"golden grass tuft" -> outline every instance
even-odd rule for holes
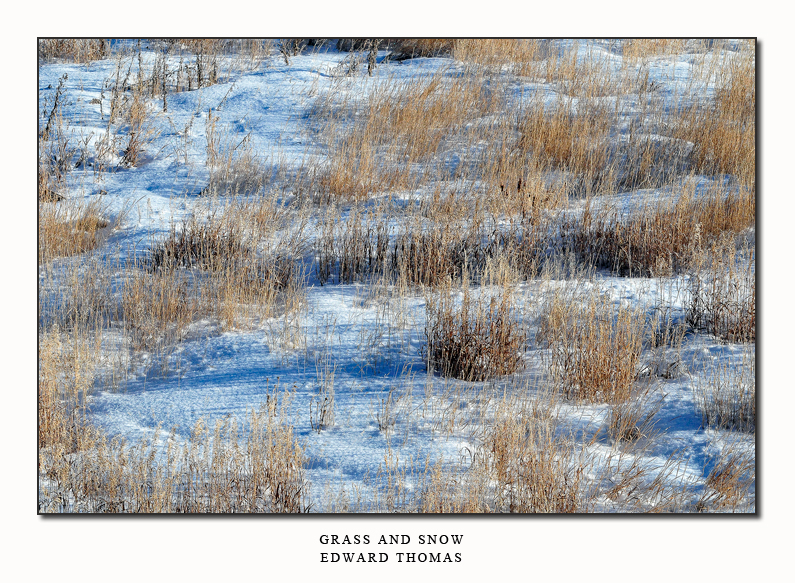
[[[615,305],[595,288],[584,296],[563,290],[555,291],[542,312],[537,340],[547,347],[546,365],[554,384],[566,398],[590,402],[623,402],[631,396],[634,382],[637,377],[645,329],[645,315],[637,309]]]
[[[709,175],[718,174],[732,175],[742,186],[749,189],[754,188],[756,175],[755,124],[756,107],[755,94],[756,81],[755,58],[755,47],[750,48],[730,57],[726,56],[716,72],[714,99],[706,102],[697,102],[678,114],[679,122],[675,135],[695,144],[693,159],[698,172]]]
[[[83,254],[96,249],[100,244],[111,223],[104,217],[105,213],[102,203],[98,201],[85,202],[80,200],[71,199],[53,203],[39,203],[39,214],[38,227],[39,241],[38,254],[39,264],[47,263],[56,258]]]

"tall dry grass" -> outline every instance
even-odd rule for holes
[[[646,324],[644,314],[638,309],[614,304],[596,288],[589,292],[583,293],[564,289],[554,292],[543,308],[536,340],[549,349],[545,357],[547,369],[555,385],[566,398],[591,402],[623,402],[631,396],[638,373]]]
[[[456,298],[448,284],[440,289],[438,296],[428,297],[426,311],[425,341],[420,351],[429,371],[439,370],[443,376],[470,381],[482,381],[498,376],[510,374],[521,368],[525,340],[523,331],[514,310],[513,300],[508,290],[503,290],[490,298],[482,296],[474,297],[468,286],[464,286],[460,303]]]
[[[129,279],[123,289],[122,298],[123,323],[132,333],[139,347],[168,345],[181,338],[192,323],[208,318],[217,321],[223,329],[252,326],[270,318],[290,318],[302,309],[305,277],[301,263],[305,249],[300,216],[290,232],[275,238],[272,229],[285,229],[287,217],[279,204],[273,200],[244,204],[231,204],[211,211],[203,219],[195,215],[178,228],[174,225],[169,236],[153,244],[144,261],[133,261],[128,268]]]
[[[756,293],[755,248],[743,248],[738,250],[734,241],[729,240],[728,245],[725,240],[717,243],[704,253],[694,265],[688,281],[689,301],[687,308],[687,321],[694,329],[712,334],[728,342],[756,342]]]
[[[755,225],[755,197],[752,191],[744,189],[734,192],[727,192],[720,188],[714,188],[704,196],[697,196],[686,186],[683,193],[675,200],[664,198],[636,209],[620,213],[607,207],[593,213],[588,209],[579,217],[564,224],[564,237],[568,246],[586,263],[599,267],[606,267],[619,275],[634,276],[665,276],[685,271],[699,261],[704,249],[714,245],[727,235],[736,235]]]
[[[80,200],[70,199],[55,203],[47,203],[39,202],[38,231],[39,238],[38,257],[40,264],[49,262],[56,258],[78,255],[97,249],[111,227],[107,212],[102,202],[97,199],[87,202]]]
[[[108,438],[85,421],[85,397],[101,380],[105,334],[120,331],[133,350],[168,352],[207,318],[225,329],[284,321],[283,346],[290,345],[288,325],[302,309],[308,214],[319,221],[313,249],[320,284],[365,282],[402,302],[420,286],[428,298],[425,356],[445,377],[477,384],[511,377],[521,368],[525,334],[511,294],[517,281],[555,270],[569,280],[584,266],[604,266],[621,275],[663,276],[685,272],[693,275],[691,325],[732,341],[748,341],[755,323],[748,267],[711,248],[754,226],[755,62],[747,47],[720,58],[722,48],[699,48],[692,81],[673,92],[686,98],[672,105],[649,77],[648,61],[678,54],[680,42],[623,42],[624,67],[617,67],[599,50],[542,41],[416,39],[403,45],[409,56],[448,54],[459,62],[453,70],[407,82],[387,78],[356,101],[341,90],[312,104],[308,125],[321,155],[298,170],[281,169],[286,190],[299,195],[293,208],[262,199],[269,177],[249,140],[235,137],[213,113],[206,123],[208,184],[206,203],[224,208],[183,222],[151,244],[143,260],[116,267],[119,277],[75,275],[71,300],[50,305],[40,359],[40,443],[43,453],[41,509],[62,511],[213,512],[308,510],[305,459],[294,430],[276,411],[275,400],[247,420],[196,426],[190,435],[130,444]],[[468,465],[403,460],[390,450],[374,481],[377,497],[370,507],[346,501],[345,509],[432,512],[558,512],[676,510],[685,508],[686,492],[669,486],[675,460],[659,471],[644,465],[642,448],[655,437],[660,395],[653,390],[655,378],[674,374],[669,366],[644,369],[645,316],[596,294],[572,297],[559,293],[545,304],[538,337],[552,384],[571,401],[606,403],[611,458],[601,476],[573,434],[533,406],[492,404],[484,391],[446,396],[479,403],[477,420],[457,406],[444,407],[432,428],[447,435],[474,427]],[[268,43],[231,44],[224,39],[153,42],[159,55],[143,67],[140,49],[117,54],[116,71],[106,84],[110,109],[107,140],[97,145],[96,160],[122,151],[121,162],[132,167],[148,153],[146,125],[174,91],[194,90],[227,80],[235,67],[255,68],[276,50]],[[39,263],[98,249],[109,226],[103,209],[84,209],[61,203],[41,203]],[[45,110],[41,127],[53,118],[42,149],[39,195],[42,200],[58,200],[76,150],[54,101]],[[686,190],[676,201],[648,205],[623,216],[593,203],[593,197],[662,186]],[[743,504],[731,461],[708,473],[703,509],[733,508]],[[335,423],[334,369],[318,364],[318,391],[310,409],[310,425],[319,432]],[[711,426],[747,425],[747,390],[738,414],[718,379],[719,398],[702,401]],[[396,439],[406,398],[388,394],[374,415],[386,439]],[[697,198],[681,178],[692,174],[731,175],[728,187]],[[556,215],[575,198],[588,198],[585,214],[559,228]],[[517,98],[517,86],[535,83],[555,99]],[[682,331],[665,328],[647,347],[674,346]],[[477,296],[468,284],[495,285],[495,296]],[[303,43],[287,43],[281,56],[290,64]],[[257,197],[249,206],[226,205],[240,193]],[[687,101],[711,81],[715,92]],[[459,303],[452,290],[460,283],[465,291]]]
[[[744,449],[737,444],[731,443],[725,446],[712,468],[705,477],[705,486],[702,494],[696,505],[696,510],[700,512],[747,512],[750,506],[755,505],[756,467],[754,452]]]
[[[39,64],[62,61],[73,62],[84,64],[96,60],[107,58],[110,53],[110,44],[107,39],[63,39],[47,38],[38,40],[38,54]]]
[[[702,417],[702,425],[709,428],[733,430],[753,433],[756,428],[756,417],[755,350],[747,350],[743,353],[741,362],[734,366],[718,363],[708,366],[704,376],[700,376],[694,390],[696,406]]]
[[[312,169],[303,188],[310,191],[321,201],[348,201],[365,199],[379,192],[409,187],[436,175],[440,171],[435,158],[456,135],[464,132],[466,123],[483,115],[491,109],[496,98],[480,76],[450,77],[442,72],[410,81],[392,80],[374,87],[362,102],[335,101],[328,97],[321,98],[313,107],[312,123],[318,126],[319,137],[327,148],[328,159],[325,163]]]
[[[750,46],[736,54],[730,53],[724,54],[710,80],[716,85],[712,99],[698,101],[679,112],[675,117],[677,123],[676,136],[694,143],[695,148],[692,154],[697,171],[704,174],[725,174],[733,176],[744,188],[753,189],[755,185],[756,171],[755,159],[756,77],[755,46]]]

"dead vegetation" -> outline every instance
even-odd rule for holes
[[[39,64],[60,61],[72,62],[84,64],[96,60],[107,58],[110,53],[110,44],[107,39],[49,39],[38,39],[38,54]]]
[[[575,290],[554,292],[543,310],[537,340],[547,347],[546,366],[555,384],[566,398],[591,402],[621,402],[630,398],[634,381],[637,377],[646,323],[644,315],[640,310],[616,305],[596,288],[591,292],[581,295]]]
[[[481,381],[512,373],[521,367],[524,338],[520,324],[515,316],[510,293],[505,291],[490,298],[473,296],[468,287],[464,287],[460,305],[448,286],[442,288],[437,296],[429,298],[426,310],[425,342],[420,351],[429,371],[438,370],[444,376],[470,381]]]
[[[724,241],[713,246],[692,269],[689,281],[690,300],[687,315],[689,325],[696,329],[712,334],[728,342],[756,342],[756,293],[755,249],[746,247],[738,250],[731,238],[728,243]]]
[[[102,241],[103,235],[111,226],[101,202],[97,200],[87,202],[75,200],[46,204],[39,203],[38,231],[39,237],[38,259],[40,264],[49,262],[56,258],[83,254],[97,248]]]
[[[675,202],[665,199],[622,214],[607,208],[592,212],[588,209],[579,217],[563,226],[568,245],[584,263],[607,268],[621,276],[663,276],[685,272],[699,262],[705,250],[716,244],[727,235],[737,235],[755,224],[755,198],[751,192],[744,190],[734,193],[716,189],[704,196],[694,197],[691,189],[686,188]]]
[[[701,414],[703,427],[753,433],[756,429],[756,383],[755,350],[749,349],[744,351],[740,362],[734,365],[720,364],[716,363],[708,367],[704,376],[699,377],[694,390],[698,410]]]

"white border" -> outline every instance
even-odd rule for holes
[[[23,17],[6,11],[2,54],[6,59],[2,91],[4,196],[3,247],[6,251],[4,303],[12,318],[5,320],[4,351],[4,457],[2,486],[5,577],[9,580],[91,581],[95,580],[138,581],[281,580],[338,579],[386,581],[438,577],[488,581],[508,574],[524,580],[709,580],[730,574],[733,581],[791,571],[785,565],[791,536],[793,471],[787,431],[791,420],[793,390],[788,337],[791,321],[788,279],[793,264],[788,237],[792,230],[791,142],[792,124],[792,48],[785,13],[772,2],[698,5],[682,1],[651,4],[576,2],[555,3],[505,2],[432,4],[425,2],[314,2],[278,5],[227,2],[222,5],[170,5],[160,2],[86,6],[37,2],[21,9]],[[761,211],[762,337],[760,363],[763,396],[761,448],[761,519],[641,518],[381,518],[239,519],[220,517],[180,519],[136,518],[44,518],[35,516],[35,420],[36,343],[34,322],[36,306],[34,159],[35,79],[35,36],[126,35],[257,36],[324,34],[371,36],[374,30],[380,36],[758,36],[760,40],[760,131]],[[321,534],[390,534],[463,533],[463,562],[456,564],[323,565],[319,561]],[[366,551],[380,551],[373,543]]]

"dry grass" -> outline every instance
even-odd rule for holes
[[[692,510],[692,489],[680,481],[686,474],[686,462],[681,451],[675,451],[661,463],[656,459],[648,460],[648,449],[656,434],[651,418],[658,407],[655,403],[638,424],[618,423],[616,429],[627,429],[625,436],[616,439],[605,457],[588,454],[588,444],[582,444],[561,419],[554,394],[543,394],[528,400],[526,386],[517,393],[508,391],[488,408],[487,419],[483,419],[472,437],[471,445],[463,449],[460,463],[451,463],[440,460],[406,460],[401,464],[392,451],[378,471],[376,506],[348,504],[345,511],[476,513],[508,512],[529,513],[644,512],[681,512]],[[637,396],[643,401],[650,395],[644,393]]]
[[[551,107],[542,103],[531,103],[520,115],[518,124],[519,136],[506,159],[528,160],[540,170],[554,170],[565,173],[567,193],[578,196],[606,194],[643,188],[654,188],[671,183],[688,170],[688,147],[685,141],[678,140],[660,141],[639,133],[632,133],[623,140],[616,141],[615,134],[623,116],[617,102],[612,104],[596,100],[585,105],[568,97],[561,97]]]
[[[96,249],[100,244],[110,225],[106,211],[99,200],[85,202],[80,200],[70,199],[55,203],[39,203],[38,232],[39,237],[38,256],[39,264],[47,263],[56,258],[83,254]]]
[[[543,306],[537,338],[550,379],[551,403],[604,403],[610,450],[602,476],[587,455],[590,444],[543,405],[537,389],[500,404],[478,383],[504,384],[524,364],[525,330],[512,295],[518,281],[538,277],[581,278],[583,267],[607,267],[619,275],[664,277],[684,272],[690,275],[689,325],[733,343],[755,341],[754,252],[734,253],[726,243],[755,224],[755,67],[753,50],[696,47],[692,80],[674,91],[684,99],[672,104],[649,76],[648,62],[692,49],[689,40],[623,42],[624,67],[610,64],[619,44],[587,52],[575,43],[512,40],[387,39],[393,58],[447,55],[460,62],[453,69],[411,81],[382,79],[358,100],[344,97],[349,77],[312,105],[308,131],[322,156],[309,155],[301,169],[278,168],[286,192],[298,195],[293,208],[260,198],[272,179],[247,135],[236,135],[214,112],[206,117],[208,211],[175,226],[136,263],[88,265],[112,223],[103,207],[62,200],[77,149],[66,125],[65,95],[60,89],[42,111],[39,168],[39,261],[49,290],[41,302],[39,421],[41,510],[69,512],[286,512],[310,510],[303,449],[284,413],[284,396],[271,393],[262,410],[242,420],[196,425],[192,432],[129,444],[108,437],[87,422],[86,398],[114,365],[124,374],[129,362],[107,363],[106,332],[119,333],[123,347],[158,354],[165,363],[181,339],[220,328],[282,326],[280,347],[296,346],[297,317],[303,306],[306,216],[318,219],[314,248],[319,283],[361,283],[390,305],[403,305],[418,289],[428,297],[422,355],[428,367],[472,390],[449,388],[430,421],[431,431],[472,440],[462,462],[400,459],[391,441],[410,431],[411,391],[385,393],[371,414],[388,445],[383,465],[363,485],[376,491],[371,505],[339,495],[339,508],[384,511],[498,512],[681,511],[692,491],[676,485],[677,457],[655,468],[643,448],[655,438],[662,399],[655,383],[676,376],[684,327],[667,319],[650,325],[642,312],[616,305],[598,293],[553,293]],[[271,42],[190,39],[150,42],[158,54],[144,68],[140,50],[118,52],[114,75],[105,84],[111,107],[105,140],[95,143],[95,180],[113,152],[122,152],[121,165],[135,166],[145,159],[159,108],[168,109],[168,95],[229,80],[230,71],[255,69],[267,55],[291,63],[307,39],[282,39],[280,58]],[[695,393],[706,427],[755,431],[754,384],[747,379],[753,363],[737,370],[715,369]],[[745,509],[753,479],[752,456],[723,458],[704,478],[706,487],[697,510]],[[309,426],[319,433],[337,420],[333,364],[317,359],[317,393],[309,404]],[[591,197],[662,186],[685,191],[673,202],[652,203],[621,216]],[[691,188],[693,174],[731,175],[724,185],[701,197]],[[40,59],[91,60],[85,50],[51,45]],[[558,213],[577,197],[586,198],[585,213],[559,227]],[[517,84],[541,84],[554,99],[515,98]],[[80,255],[66,282],[54,279],[59,257]],[[232,204],[235,195],[257,195],[257,203]],[[362,336],[361,345],[377,352],[381,342]],[[709,82],[716,84],[713,95],[700,91]],[[80,158],[92,159],[88,141]],[[184,160],[190,148],[185,128]]]
[[[121,311],[122,325],[126,333],[131,339],[133,349],[141,350],[162,350],[184,338],[188,326],[203,317],[209,309],[201,295],[200,282],[195,278],[178,278],[174,273],[150,272],[130,266],[127,270],[128,278],[121,293]]]
[[[122,107],[123,109],[122,118],[126,124],[126,130],[127,136],[120,165],[129,168],[136,167],[145,153],[146,146],[152,142],[159,134],[154,119],[154,114],[140,89],[133,92],[131,97],[127,97]]]
[[[658,56],[669,56],[684,53],[686,39],[628,39],[623,43],[622,52],[624,58],[631,62]]]
[[[315,240],[315,252],[317,259],[317,276],[322,286],[336,276],[338,283],[350,283],[356,281],[366,281],[379,274],[383,274],[386,264],[388,248],[388,236],[386,223],[379,210],[365,213],[354,207],[346,220],[342,222],[335,209],[330,207],[321,221],[320,235]]]
[[[309,404],[311,428],[319,433],[324,429],[332,427],[335,422],[335,402],[334,379],[336,367],[331,365],[328,358],[320,359],[316,362],[317,384],[317,394]]]
[[[592,471],[590,460],[561,429],[553,414],[554,402],[541,399],[533,402],[506,395],[497,403],[473,446],[467,449],[466,459],[460,466],[426,465],[422,482],[420,512],[488,513],[492,512],[533,513],[566,513],[587,512],[593,509],[595,497],[586,475]]]
[[[173,224],[169,236],[153,248],[150,254],[150,265],[152,270],[162,270],[169,271],[179,268],[196,268],[216,272],[229,268],[234,269],[237,263],[243,263],[251,260],[253,254],[243,230],[243,224],[229,214],[218,215],[212,214],[206,222],[199,222],[196,216],[184,221],[179,230]]]
[[[122,291],[123,324],[133,335],[135,346],[143,348],[168,345],[182,337],[190,324],[208,317],[219,322],[224,329],[250,325],[275,316],[289,317],[302,309],[305,278],[299,263],[304,252],[300,220],[292,234],[273,239],[273,233],[262,233],[280,225],[284,219],[280,206],[266,203],[245,205],[229,204],[220,211],[212,211],[206,219],[201,221],[195,216],[183,224],[179,231],[173,226],[170,236],[153,246],[144,262],[131,264],[127,270],[129,278]]]
[[[536,107],[527,112],[520,121],[520,136],[517,146],[521,153],[540,159],[545,166],[572,172],[577,175],[582,175],[588,186],[586,193],[605,189],[607,182],[610,178],[609,151],[609,142],[610,120],[606,113],[592,112],[582,114],[574,113],[571,102],[559,101],[550,112],[543,107]]]
[[[390,221],[389,210],[380,207],[364,213],[355,205],[346,219],[342,220],[336,210],[329,207],[320,220],[320,231],[314,245],[318,280],[323,284],[334,281],[341,283],[383,281],[400,287],[436,287],[447,282],[482,282],[489,277],[489,270],[499,264],[508,266],[521,278],[529,279],[537,276],[548,259],[548,250],[556,228],[551,221],[541,216],[511,219],[507,224],[499,226],[478,207],[466,220],[458,220],[453,209],[445,210],[443,201],[427,205],[421,205],[401,219],[399,226]]]
[[[552,428],[521,416],[508,415],[499,419],[488,434],[485,445],[489,452],[489,464],[497,483],[495,498],[496,507],[510,512],[559,513],[583,512],[588,510],[587,496],[583,492],[584,481],[582,460],[578,459],[577,453],[572,444],[556,436]]]
[[[697,408],[702,417],[702,425],[709,428],[724,429],[754,433],[756,426],[755,350],[746,350],[740,364],[734,367],[724,364],[713,364],[707,368],[705,376],[700,376],[694,390]]]
[[[64,61],[84,64],[96,60],[107,58],[110,53],[110,46],[106,39],[38,39],[38,58],[40,64],[49,62]]]
[[[401,60],[409,58],[424,57],[437,57],[449,55],[454,49],[456,41],[453,39],[418,39],[388,39],[388,45],[391,50],[391,58],[394,60]]]
[[[473,269],[478,259],[480,248],[474,232],[467,235],[447,227],[440,229],[417,230],[409,229],[398,235],[392,248],[390,263],[393,274],[412,285],[435,287],[450,281],[461,281],[468,268]]]
[[[713,100],[705,102],[697,102],[677,115],[679,123],[675,135],[695,144],[693,157],[697,171],[704,174],[731,174],[743,187],[751,189],[755,186],[756,171],[755,158],[755,116],[756,112],[755,89],[755,47],[751,47],[732,58],[725,56],[714,74],[716,87]]]
[[[617,398],[610,403],[609,414],[607,422],[607,433],[613,443],[634,442],[641,440],[649,440],[656,435],[656,422],[655,417],[663,405],[664,396],[660,395],[656,390],[656,386],[650,383],[645,385],[634,387],[629,397],[625,398]]]
[[[452,55],[454,59],[470,64],[492,68],[499,70],[506,67],[516,75],[525,76],[533,75],[535,68],[546,55],[542,41],[534,39],[455,39]]]
[[[618,403],[627,400],[632,393],[634,381],[637,377],[646,323],[643,313],[638,310],[622,306],[617,307],[606,297],[600,294],[597,287],[584,296],[564,290],[554,292],[542,312],[537,340],[549,348],[546,358],[547,368],[555,384],[566,398],[586,401]]]
[[[675,202],[664,199],[628,213],[624,217],[607,208],[595,214],[587,210],[579,217],[563,226],[567,243],[583,262],[599,267],[607,267],[619,275],[632,276],[665,276],[685,271],[698,261],[704,248],[710,246],[727,234],[737,234],[755,225],[755,197],[752,192],[744,189],[731,194],[716,188],[705,196],[697,197],[687,188]]]
[[[738,250],[733,241],[729,240],[728,244],[724,241],[716,243],[711,249],[702,256],[691,272],[689,280],[690,301],[688,307],[687,318],[689,325],[696,329],[712,334],[728,342],[756,342],[756,295],[755,248]]]
[[[159,442],[159,431],[151,440],[130,444],[118,438],[112,439],[86,421],[82,395],[91,388],[90,374],[79,377],[77,384],[70,384],[73,370],[65,365],[59,340],[49,335],[41,339],[39,357],[39,511],[44,512],[148,513],[305,512],[309,510],[307,482],[304,475],[305,459],[302,446],[297,442],[291,426],[284,421],[284,404],[278,405],[282,396],[274,391],[261,411],[250,413],[244,428],[229,419],[219,421],[212,429],[200,420],[180,446],[173,432],[164,445]]]
[[[524,343],[524,334],[516,317],[510,292],[504,289],[490,298],[483,296],[474,299],[468,287],[464,287],[461,302],[457,302],[450,287],[442,287],[437,296],[428,298],[426,311],[425,342],[421,350],[422,357],[426,361],[428,370],[439,370],[443,376],[470,381],[481,381],[510,374],[521,368]]]
[[[542,42],[500,39],[453,42],[454,57],[476,65],[457,77],[445,73],[409,82],[388,81],[369,93],[362,103],[321,98],[313,107],[313,121],[328,149],[328,162],[309,171],[300,189],[322,202],[363,200],[382,192],[414,187],[454,176],[483,182],[483,194],[498,202],[497,192],[516,200],[523,215],[532,209],[556,207],[570,195],[602,194],[668,185],[689,172],[735,174],[748,189],[753,183],[753,99],[754,71],[752,58],[725,59],[696,73],[696,78],[716,76],[718,87],[714,103],[672,107],[656,95],[657,86],[637,67],[615,70],[607,57],[596,50],[583,54],[577,45],[552,49]],[[533,97],[511,101],[509,76],[494,77],[488,72],[501,64],[518,74],[527,75],[551,85],[559,97],[551,106]],[[560,180],[553,188],[542,178],[550,171],[558,171]],[[452,146],[465,154],[452,163],[444,160]],[[640,113],[626,109],[628,94],[639,100]],[[643,54],[668,48],[637,48]],[[724,140],[725,132],[734,132],[737,136]],[[687,86],[692,92],[699,79]],[[667,138],[652,137],[662,131]]]
[[[323,97],[314,106],[313,124],[319,125],[320,137],[328,147],[328,162],[312,171],[304,188],[313,192],[321,202],[362,200],[376,193],[409,186],[433,176],[439,171],[433,160],[463,130],[466,123],[487,113],[497,99],[480,76],[449,77],[442,73],[409,81],[391,80],[373,89],[362,103],[335,102]]]
[[[255,151],[249,139],[250,135],[242,137],[231,129],[218,126],[219,117],[214,115],[209,111],[205,125],[207,159],[206,164],[209,174],[208,183],[202,191],[204,195],[249,195],[261,193],[268,178],[261,158]]]
[[[696,506],[696,510],[700,512],[746,512],[749,505],[755,505],[756,466],[754,453],[743,450],[733,444],[727,444],[713,467],[707,475],[704,491]]]

